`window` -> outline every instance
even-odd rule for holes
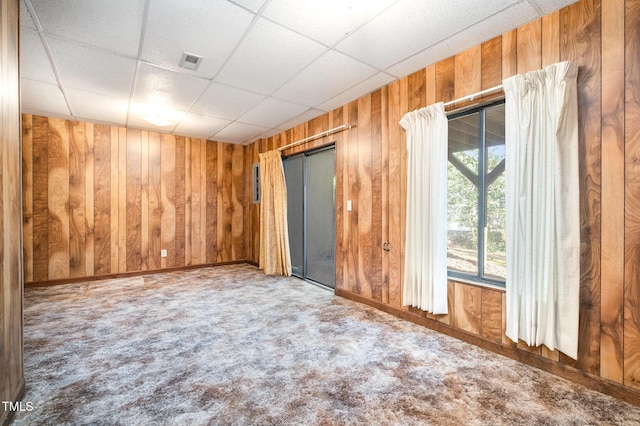
[[[449,116],[448,165],[448,196],[447,261],[449,276],[494,283],[504,283],[506,273],[505,256],[505,203],[504,194],[505,146],[504,101]]]

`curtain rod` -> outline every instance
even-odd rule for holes
[[[278,151],[282,151],[289,148],[321,137],[325,137],[330,135],[344,130],[350,129],[354,126],[345,124],[326,131],[308,137],[286,145],[282,147],[278,148]]]
[[[444,103],[444,107],[467,100],[473,101],[474,98],[480,96],[497,91],[503,89],[503,85],[501,83],[500,85],[487,89],[456,99],[448,102]]]

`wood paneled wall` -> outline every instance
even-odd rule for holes
[[[245,259],[244,234],[245,184],[242,177],[245,173],[243,146],[132,129],[28,115],[22,115],[23,145],[24,274],[26,283],[95,276],[240,260]],[[160,257],[163,249],[167,250],[167,257]]]
[[[22,302],[23,278],[21,264],[21,227],[22,223],[20,207],[21,202],[20,149],[20,117],[18,44],[19,24],[19,2],[15,0],[2,0],[0,4],[0,166],[0,213],[2,217],[0,224],[0,401],[18,401],[24,391]],[[12,414],[4,404],[0,408],[0,425],[7,424]]]
[[[337,150],[336,293],[357,299],[449,332],[480,345],[493,348],[558,373],[572,371],[588,382],[616,383],[631,394],[640,386],[640,165],[640,0],[583,0],[566,8],[534,21],[405,77],[318,118],[268,139],[256,142],[247,149],[247,164],[256,160],[259,153],[345,123],[356,125],[351,130],[298,147],[296,151],[336,141]],[[406,157],[405,135],[398,122],[405,113],[440,101],[447,101],[500,84],[501,80],[517,73],[524,73],[563,60],[578,62],[580,180],[581,266],[579,355],[577,361],[544,347],[530,348],[521,342],[511,342],[505,335],[505,299],[503,291],[450,281],[448,285],[449,314],[435,317],[400,305],[403,278]],[[251,223],[246,224],[248,257],[258,262],[259,223],[256,206],[250,206]],[[391,252],[381,251],[384,240],[390,242]],[[353,211],[346,212],[346,200],[352,200]]]

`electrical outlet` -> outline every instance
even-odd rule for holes
[[[162,249],[161,252],[161,256],[162,258],[166,258],[167,256],[167,251],[166,249]]]

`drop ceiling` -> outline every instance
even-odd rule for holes
[[[233,143],[245,143],[274,135],[347,103],[399,78],[574,2],[574,0],[268,0],[21,0],[21,76],[22,110],[27,113],[165,132]],[[184,52],[204,58],[196,71],[179,68]],[[155,126],[141,118],[150,111],[171,121],[169,125]]]

